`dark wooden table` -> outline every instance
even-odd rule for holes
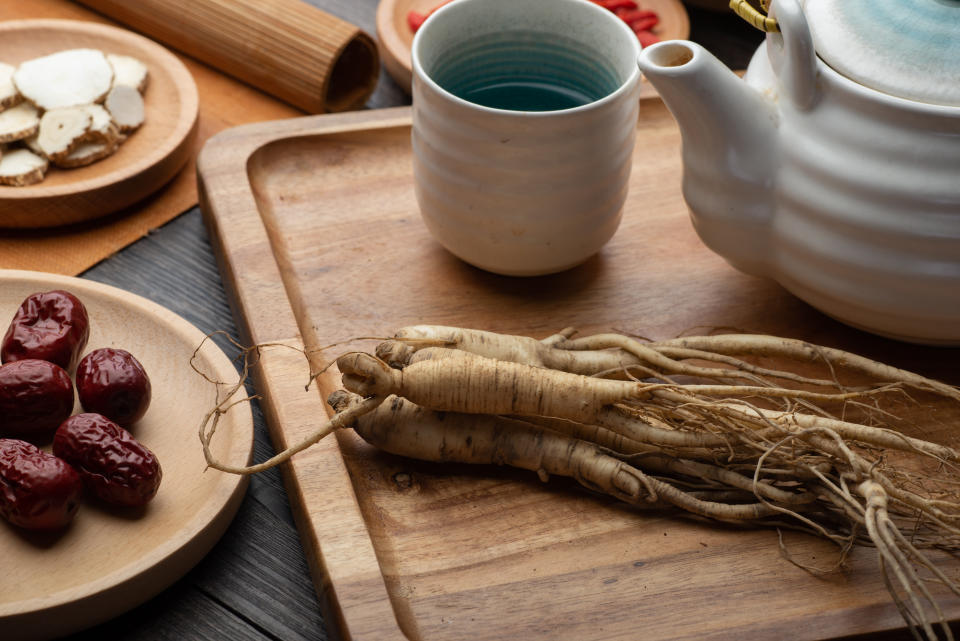
[[[197,641],[201,640],[262,641],[318,641],[338,636],[325,625],[278,470],[255,475],[235,520],[208,557],[174,585],[149,602],[113,620],[69,638],[79,640]],[[155,301],[181,315],[203,331],[223,330],[235,336],[235,325],[200,211],[196,206],[163,227],[81,275],[86,278],[120,287]],[[707,47],[733,68],[744,68],[762,35],[731,14],[718,13],[690,8],[692,39]],[[315,5],[356,24],[373,35],[377,0],[308,0]],[[410,100],[384,72],[367,108],[379,108],[408,104]],[[267,459],[273,452],[261,414],[254,404],[254,417],[257,435],[255,454],[257,460]],[[219,345],[232,356],[232,348],[222,340]]]

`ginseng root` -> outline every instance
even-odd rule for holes
[[[722,521],[793,527],[834,541],[845,555],[853,544],[871,545],[879,556],[892,597],[917,638],[934,639],[939,632],[950,634],[942,615],[917,569],[924,569],[960,597],[958,585],[919,552],[923,548],[960,552],[960,485],[957,481],[958,450],[889,428],[908,424],[891,409],[914,401],[905,388],[934,393],[949,404],[960,400],[958,388],[844,351],[771,336],[731,335],[688,337],[656,342],[609,334],[574,339],[570,328],[541,340],[440,326],[407,327],[376,349],[380,358],[355,351],[336,360],[344,389],[329,399],[338,412],[306,441],[258,466],[211,466],[244,474],[274,465],[338,428],[352,426],[364,439],[387,452],[430,461],[508,465],[536,472],[544,481],[552,475],[571,477],[586,487],[636,506],[673,506],[702,517]],[[805,375],[816,362],[830,370],[823,379]],[[216,424],[203,433],[206,454]],[[739,357],[764,357],[764,367]],[[803,374],[778,367],[803,364]],[[856,388],[841,380],[856,374]]]
[[[564,342],[571,331],[562,332],[541,341],[530,337],[500,334],[486,331],[443,326],[420,325],[403,328],[396,333],[393,341],[387,341],[378,346],[376,355],[394,367],[402,367],[410,363],[411,356],[419,350],[430,347],[446,347],[494,359],[580,374],[591,375],[601,371],[621,368],[639,363],[639,359],[627,353],[610,350],[586,351],[574,351],[558,349],[554,345]]]
[[[701,516],[724,521],[754,520],[776,513],[761,503],[727,504],[703,501],[643,472],[606,452],[597,445],[538,427],[526,422],[490,415],[442,413],[422,408],[402,398],[392,396],[372,411],[356,417],[352,424],[356,432],[368,442],[389,453],[430,461],[506,465],[536,472],[544,482],[552,475],[573,478],[587,488],[604,493],[631,504],[662,501]],[[338,411],[344,412],[363,401],[360,397],[342,392],[333,393],[327,402]]]
[[[352,353],[338,358],[337,364],[343,375],[343,385],[347,390],[365,396],[395,394],[430,409],[467,413],[548,416],[590,422],[603,407],[627,399],[646,396],[641,383],[606,380],[477,356],[433,359],[416,362],[400,370],[392,369],[379,359],[363,353]]]

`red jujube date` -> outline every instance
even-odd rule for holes
[[[24,441],[12,439],[0,439],[0,515],[16,526],[34,530],[49,530],[62,528],[70,523],[77,511],[83,487],[79,474],[66,462]]]
[[[54,454],[71,464],[79,473],[88,491],[103,501],[115,505],[133,507],[144,505],[154,497],[159,487],[162,475],[161,468],[154,454],[124,429],[100,414],[85,413],[73,416],[63,422],[56,432],[53,443]]]
[[[59,290],[32,294],[25,299],[17,311],[0,345],[0,361],[7,363],[27,359],[37,359],[52,362],[69,371],[75,367],[89,337],[89,321],[87,311],[80,300],[68,292]]]
[[[0,437],[17,437],[37,443],[49,442],[57,428],[71,414],[74,404],[73,384],[68,374],[60,366],[47,361],[28,359],[0,365]]]
[[[147,410],[151,399],[151,385],[144,368],[130,353],[121,349],[103,348],[92,351],[81,360],[76,372],[76,381],[79,400],[85,411],[103,415],[122,426],[129,426],[141,418]]]

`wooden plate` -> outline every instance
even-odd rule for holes
[[[0,23],[0,61],[13,65],[65,49],[89,47],[112,53],[134,56],[146,64],[149,71],[148,86],[144,94],[146,121],[112,156],[83,168],[69,169],[51,168],[42,182],[26,187],[0,186],[0,228],[52,227],[84,221],[115,212],[140,200],[164,185],[182,168],[189,156],[196,133],[198,114],[198,93],[192,77],[184,65],[171,53],[159,45],[137,34],[111,26],[68,20],[20,20]]]
[[[24,298],[34,292],[55,289],[70,290],[85,303],[92,323],[88,350],[109,346],[127,349],[142,363],[152,382],[152,402],[145,417],[131,428],[135,436],[157,454],[164,473],[159,493],[141,515],[114,513],[85,501],[71,526],[56,537],[31,535],[0,521],[0,558],[3,564],[0,587],[0,635],[4,640],[52,638],[107,620],[159,593],[199,561],[220,537],[237,510],[246,488],[246,478],[207,470],[196,431],[204,414],[215,404],[216,389],[192,370],[188,360],[205,336],[195,327],[165,308],[127,292],[90,281],[35,272],[0,270],[0,331],[5,332],[7,324]],[[223,432],[214,443],[218,455],[237,463],[249,460],[253,444],[252,414],[243,404],[223,416]],[[199,352],[198,366],[211,377],[230,382],[238,377],[231,360],[209,340]]]
[[[389,74],[406,92],[410,94],[412,73],[411,48],[414,35],[407,24],[407,15],[411,10],[426,14],[443,0],[381,0],[378,6],[376,17],[376,24],[381,58]],[[638,0],[638,4],[643,8],[657,11],[661,22],[652,30],[660,39],[687,39],[690,30],[687,12],[679,0]],[[644,80],[643,87],[643,95],[656,94],[652,86]]]

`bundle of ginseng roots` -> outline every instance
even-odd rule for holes
[[[614,333],[577,338],[570,329],[542,340],[448,327],[418,326],[403,329],[377,347],[376,356],[355,351],[337,359],[344,386],[327,400],[338,413],[310,438],[260,465],[238,468],[213,461],[203,436],[210,466],[245,474],[275,465],[338,428],[351,427],[368,442],[389,453],[431,461],[508,465],[536,472],[544,482],[552,475],[571,477],[586,487],[634,505],[664,505],[717,521],[805,530],[837,543],[843,557],[856,544],[875,548],[888,590],[916,639],[954,638],[927,584],[938,581],[960,598],[960,586],[927,558],[926,549],[960,550],[960,500],[956,449],[905,435],[901,419],[884,408],[884,400],[918,409],[916,396],[936,395],[960,406],[959,388],[840,350],[772,336],[734,334],[684,337],[654,343]],[[789,371],[761,365],[770,362],[794,364]],[[810,374],[816,363],[825,375]]]

